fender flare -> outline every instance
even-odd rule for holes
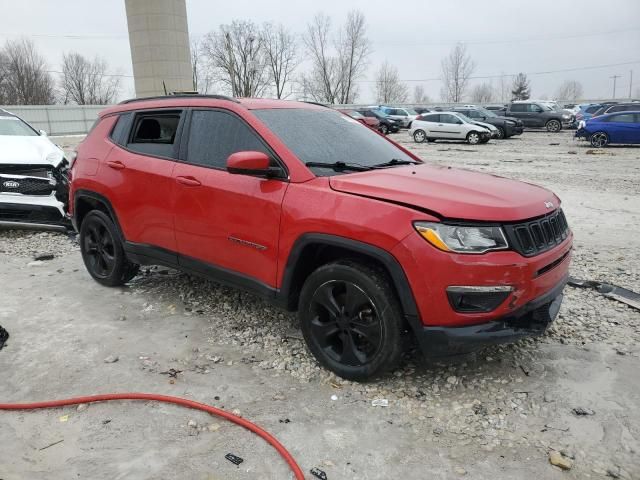
[[[293,284],[296,267],[301,259],[301,254],[306,247],[312,244],[339,247],[377,260],[385,267],[397,292],[405,316],[417,318],[418,314],[417,306],[407,277],[402,267],[396,258],[389,252],[376,246],[359,241],[334,235],[317,233],[306,233],[297,238],[290,251],[284,271],[282,283],[278,294],[282,300],[287,301],[295,288]]]
[[[113,221],[120,236],[120,240],[124,243],[126,241],[118,219],[118,217],[109,199],[103,195],[93,191],[80,189],[75,192],[73,202],[74,208],[72,222],[75,230],[79,232],[79,225],[77,220],[78,204],[79,200],[86,198],[102,203],[106,208]]]

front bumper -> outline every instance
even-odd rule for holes
[[[505,127],[505,131],[507,136],[511,136],[520,135],[523,133],[524,127],[521,125],[512,125],[506,124]]]
[[[42,196],[40,195],[27,195],[0,193],[0,225],[9,226],[31,226],[54,227],[58,226],[65,227],[69,225],[69,221],[65,213],[64,204],[56,199],[55,195]]]
[[[575,138],[583,138],[588,139],[590,135],[583,127],[579,127],[576,131],[574,135]]]
[[[462,327],[414,326],[414,332],[423,354],[429,358],[438,358],[468,354],[491,345],[514,342],[522,338],[542,335],[556,318],[562,302],[563,297],[562,293],[568,277],[564,277],[552,290],[535,299],[530,301],[515,311],[501,318],[481,324]]]

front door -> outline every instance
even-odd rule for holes
[[[464,139],[465,135],[463,131],[463,122],[459,118],[454,115],[450,114],[440,114],[440,121],[438,127],[440,134],[441,138],[456,139]]]
[[[278,240],[282,201],[288,185],[287,181],[232,174],[226,172],[226,159],[233,153],[241,151],[259,151],[268,154],[275,160],[275,156],[265,143],[244,120],[230,112],[214,109],[192,110],[185,139],[185,150],[181,149],[181,161],[173,171],[175,186],[174,204],[176,236],[180,264],[193,270],[213,269],[213,273],[227,277],[230,282],[242,285],[256,282],[271,287],[276,286]]]

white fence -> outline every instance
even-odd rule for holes
[[[22,105],[16,106],[0,106],[0,108],[4,109],[20,117],[37,129],[41,129],[47,132],[48,135],[62,135],[87,134],[97,117],[99,112],[107,106],[93,105],[45,105],[47,106],[36,105],[30,106]]]

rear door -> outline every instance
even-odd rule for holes
[[[288,185],[286,180],[260,178],[255,176],[231,174],[226,171],[226,161],[230,154],[241,151],[258,151],[266,153],[277,163],[276,155],[245,121],[234,113],[219,109],[196,109],[191,112],[180,155],[181,161],[174,170],[175,230],[180,264],[193,270],[219,274],[238,285],[254,287],[258,284],[276,287],[278,236],[282,201]]]
[[[115,211],[126,240],[144,246],[154,246],[172,252],[176,250],[171,199],[174,183],[172,177],[178,146],[177,141],[184,117],[183,110],[167,109],[122,113],[111,134],[112,141],[117,144],[111,151],[100,168],[101,179],[109,188],[107,195]],[[168,260],[172,261],[176,258],[170,254]]]
[[[505,115],[517,118],[521,120],[525,126],[531,126],[530,121],[528,110],[528,104],[520,103],[514,103],[510,105],[509,109]]]
[[[424,129],[428,137],[433,138],[442,138],[440,135],[439,128],[440,114],[424,114],[416,121],[420,123],[414,123],[414,128],[420,128]]]

